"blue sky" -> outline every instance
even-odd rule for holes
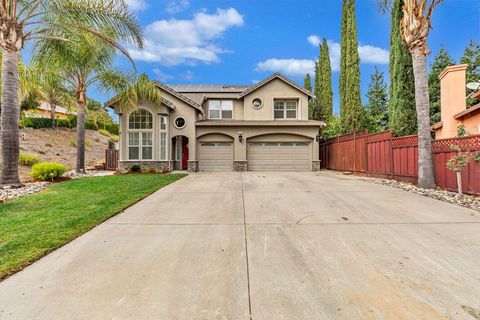
[[[217,0],[126,0],[131,9],[135,11],[145,32],[146,48],[141,52],[131,47],[130,51],[135,60],[138,71],[146,73],[152,78],[168,83],[203,83],[252,84],[277,71],[302,84],[305,72],[312,71],[314,59],[318,56],[317,39],[324,37],[329,40],[333,71],[334,109],[338,113],[338,71],[340,27],[342,0],[308,0],[245,0],[241,1]],[[447,0],[435,10],[428,42],[433,54],[428,58],[429,64],[442,43],[457,62],[462,55],[464,48],[471,38],[480,43],[480,0]],[[356,0],[356,7],[361,63],[361,82],[362,96],[366,93],[371,73],[376,65],[384,72],[388,80],[388,61],[390,17],[378,12],[375,0]],[[92,91],[91,97],[103,102],[111,97]],[[118,61],[128,67],[127,61]]]

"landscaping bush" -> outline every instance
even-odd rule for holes
[[[48,181],[52,181],[58,178],[66,172],[67,168],[63,165],[59,163],[53,162],[45,162],[41,163],[35,164],[32,168],[31,174],[32,178],[40,180]]]
[[[41,160],[39,157],[33,154],[30,154],[20,153],[19,162],[20,165],[28,166],[32,166],[40,162]]]
[[[99,129],[98,132],[103,135],[108,137],[110,136],[110,132],[108,130],[104,129]]]
[[[32,128],[36,129],[45,128],[50,128],[51,126],[51,119],[47,118],[46,118],[24,117],[26,118],[21,119],[18,125],[22,128]],[[55,122],[56,127],[73,128],[74,126],[70,120],[58,119],[56,119]]]
[[[130,169],[131,172],[140,172],[142,169],[143,168],[139,165],[135,164],[131,166]]]

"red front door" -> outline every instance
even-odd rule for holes
[[[184,137],[182,140],[182,170],[188,170],[189,151],[188,146],[188,142]]]

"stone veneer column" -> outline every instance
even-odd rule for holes
[[[188,172],[198,172],[198,161],[191,160],[191,162],[189,159],[188,164]]]
[[[313,161],[312,162],[312,171],[320,171],[321,169],[321,161],[319,160],[315,160]]]
[[[233,167],[234,171],[238,172],[242,172],[247,171],[248,167],[248,161],[233,161]]]

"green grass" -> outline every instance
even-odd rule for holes
[[[0,279],[4,278],[77,237],[136,202],[157,190],[183,177],[179,174],[157,175],[146,174],[142,175],[123,175],[86,178],[67,181],[52,185],[39,193],[8,202],[0,205]]]

